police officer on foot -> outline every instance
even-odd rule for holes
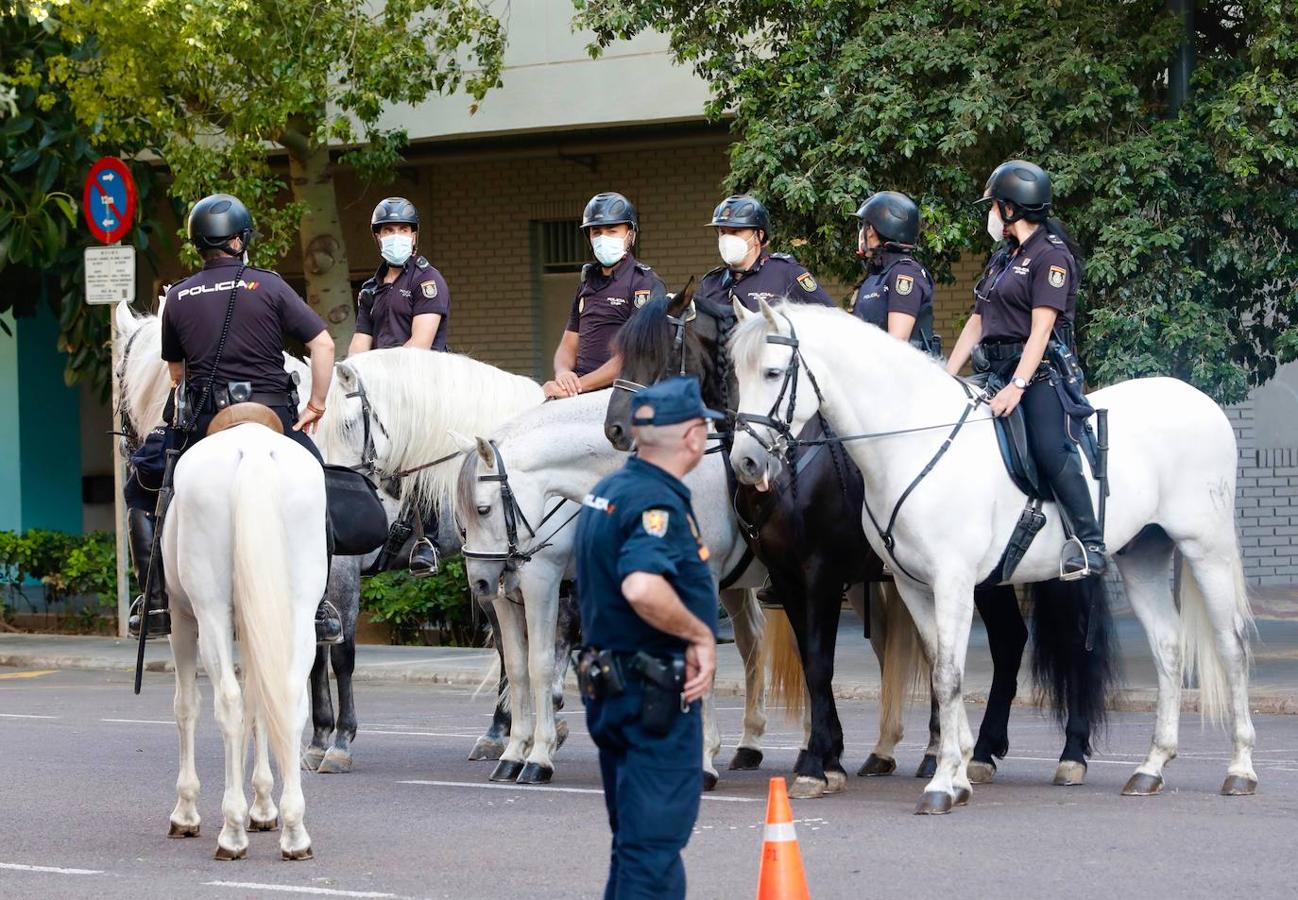
[[[833,307],[837,305],[806,268],[789,254],[765,252],[770,239],[770,217],[760,200],[748,195],[731,195],[718,205],[708,226],[716,228],[719,254],[725,264],[708,272],[701,281],[696,297],[728,305],[733,297],[751,311],[757,311],[759,299],[774,303],[786,298],[794,302],[809,302]]]
[[[161,357],[167,361],[175,390],[163,413],[168,424],[159,445],[183,451],[203,438],[216,412],[232,403],[251,402],[267,406],[279,416],[286,435],[320,458],[320,453],[309,437],[323,413],[334,361],[334,343],[320,317],[273,271],[248,266],[246,253],[255,232],[250,212],[236,197],[216,193],[197,202],[188,219],[188,237],[204,260],[203,270],[168,288],[161,320]],[[157,484],[151,492],[136,475],[126,493],[129,535],[138,581],[144,587],[152,549]],[[138,636],[141,608],[149,617],[149,637],[170,634],[168,605],[160,561],[147,598],[136,598],[129,623],[131,633]],[[304,343],[310,354],[312,393],[300,416],[295,386],[284,368],[282,354],[286,336]],[[317,640],[333,643],[341,637],[341,623],[332,605],[323,600],[316,619]]]
[[[553,359],[555,378],[544,385],[546,398],[573,397],[583,392],[607,387],[615,381],[620,371],[620,362],[613,354],[612,340],[625,322],[649,300],[663,298],[667,295],[662,282],[650,267],[636,260],[632,252],[639,230],[638,214],[633,204],[621,193],[608,192],[595,195],[585,207],[581,227],[598,262],[584,265],[565,331]]]
[[[933,328],[933,281],[928,271],[913,258],[920,227],[919,209],[910,197],[900,192],[882,191],[871,195],[855,213],[859,223],[858,255],[865,260],[867,274],[858,289],[852,311],[857,317],[936,357],[941,357],[941,343]]]
[[[679,375],[642,390],[636,397],[631,426],[640,451],[621,470],[599,482],[585,498],[576,533],[577,576],[583,632],[587,641],[578,666],[589,731],[599,750],[600,766],[612,835],[612,850],[605,898],[684,898],[686,876],[680,854],[692,833],[700,803],[702,740],[700,700],[710,688],[714,676],[717,594],[683,477],[700,463],[707,443],[707,420],[724,418],[703,406],[696,378]]]
[[[450,297],[446,279],[422,256],[416,255],[419,235],[420,216],[415,206],[403,197],[390,197],[381,201],[372,211],[371,228],[381,261],[374,275],[361,286],[358,299],[356,329],[349,346],[349,356],[379,348],[404,347],[446,351]],[[409,571],[418,576],[435,574],[440,564],[433,539],[439,531],[433,515],[428,520],[418,523],[422,535],[414,544],[408,561]],[[404,534],[414,529],[407,523]]]
[[[1011,159],[992,171],[979,204],[987,204],[987,232],[994,241],[1002,242],[975,288],[976,306],[948,360],[947,370],[955,375],[972,355],[977,369],[997,373],[1005,383],[991,402],[992,414],[1006,417],[1022,402],[1031,451],[1039,470],[1062,509],[1073,536],[1061,553],[1061,578],[1067,580],[1104,573],[1106,563],[1104,537],[1093,508],[1088,481],[1083,472],[1076,443],[1086,416],[1093,412],[1080,390],[1084,377],[1077,363],[1073,336],[1076,296],[1082,271],[1081,251],[1060,222],[1051,217],[1052,191],[1049,175],[1034,163]]]

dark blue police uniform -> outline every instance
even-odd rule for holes
[[[612,358],[612,340],[628,319],[648,301],[665,298],[666,291],[662,281],[649,266],[638,261],[628,252],[606,277],[600,265],[591,263],[583,268],[579,287],[574,299],[565,330],[578,334],[577,358],[573,372],[580,377],[598,369]]]
[[[654,629],[634,611],[620,590],[623,580],[636,571],[660,575],[669,582],[687,608],[716,632],[717,592],[692,510],[689,489],[672,474],[635,456],[621,470],[599,482],[585,499],[576,532],[577,580],[583,631],[589,648],[607,652],[621,674],[621,690],[593,697],[584,691],[588,729],[598,748],[612,839],[610,870],[605,899],[685,897],[685,871],[679,854],[687,843],[697,817],[702,786],[702,733],[700,704],[694,701],[683,713],[679,708],[679,689],[671,699],[677,708],[665,730],[646,716],[646,693],[655,688],[636,672],[636,661],[647,657],[680,667],[688,644],[680,638]],[[674,378],[644,390],[636,402],[653,404],[657,415],[668,413],[670,407],[689,411],[675,423],[704,415],[695,378]]]
[[[908,253],[894,250],[880,249],[870,263],[867,276],[858,288],[852,311],[857,317],[886,331],[888,327],[888,313],[897,312],[912,316],[916,320],[909,340],[912,345],[933,355],[940,355],[940,345],[934,340],[933,319],[933,281],[927,270]]]
[[[832,307],[838,306],[806,268],[790,255],[782,253],[762,254],[751,269],[739,272],[724,266],[714,269],[703,276],[696,297],[729,306],[732,298],[736,299],[750,311],[757,311],[759,299],[771,304],[782,301],[814,303]]]
[[[437,314],[441,316],[431,349],[444,352],[447,348],[450,295],[446,280],[423,256],[413,256],[402,266],[396,280],[385,284],[383,279],[391,267],[385,262],[380,264],[375,274],[361,286],[358,300],[356,333],[372,336],[374,350],[402,346],[411,338],[413,317],[425,314]]]

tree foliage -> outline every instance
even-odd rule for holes
[[[1195,14],[1196,65],[1191,98],[1175,116],[1168,110],[1167,71],[1185,29],[1161,0],[1097,3],[1082,0],[827,0],[578,0],[577,24],[597,32],[592,52],[651,27],[668,33],[676,59],[691,65],[712,86],[711,116],[733,116],[730,185],[765,197],[784,240],[807,240],[797,251],[812,264],[847,277],[851,272],[855,206],[874,189],[904,189],[919,201],[925,219],[921,250],[942,274],[957,255],[989,250],[982,221],[970,206],[994,165],[1012,156],[1036,160],[1055,177],[1057,210],[1089,253],[1081,300],[1083,351],[1093,380],[1101,384],[1148,374],[1176,374],[1225,402],[1237,401],[1298,351],[1298,22],[1289,3],[1272,0],[1199,0]]]

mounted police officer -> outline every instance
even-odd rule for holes
[[[941,357],[941,342],[933,327],[933,281],[928,272],[913,256],[920,228],[920,210],[910,197],[900,192],[882,191],[871,195],[855,213],[859,223],[858,253],[866,262],[866,276],[858,288],[852,311],[859,318],[936,357]]]
[[[1058,220],[1051,217],[1052,191],[1049,175],[1034,163],[1011,159],[992,171],[979,204],[988,204],[987,229],[991,239],[1003,243],[991,258],[975,289],[976,305],[947,364],[948,371],[956,374],[972,354],[977,369],[992,372],[1005,383],[990,403],[993,414],[1006,417],[1022,402],[1032,454],[1039,470],[1059,504],[1073,535],[1061,553],[1061,577],[1068,580],[1105,572],[1106,564],[1104,537],[1095,514],[1077,446],[1092,409],[1082,393],[1084,377],[1077,363],[1073,332],[1078,285],[1083,271],[1081,251]]]
[[[585,498],[576,533],[577,574],[583,632],[587,641],[578,666],[589,731],[599,750],[600,768],[613,838],[606,898],[684,898],[685,874],[680,854],[693,830],[700,803],[702,739],[700,701],[710,687],[714,673],[717,594],[683,477],[700,463],[707,443],[707,420],[723,416],[704,407],[695,378],[679,375],[642,390],[635,399],[632,426],[639,450],[620,471],[600,481]]]
[[[371,215],[371,228],[381,261],[374,275],[362,285],[358,297],[356,330],[349,345],[349,355],[380,349],[403,346],[446,351],[450,296],[445,278],[422,256],[416,255],[419,234],[420,216],[415,206],[403,197],[389,197],[377,204]],[[433,539],[438,533],[437,521],[431,515],[428,521],[404,524],[403,532],[418,531],[419,535],[410,553],[407,567],[417,576],[432,575],[438,570],[439,560]]]
[[[247,265],[247,248],[255,233],[250,212],[236,197],[216,193],[197,202],[188,219],[188,237],[204,260],[203,270],[168,288],[161,318],[161,356],[168,364],[174,389],[163,413],[168,424],[146,447],[184,450],[203,438],[216,413],[232,403],[251,402],[269,407],[282,421],[285,434],[320,459],[320,453],[309,437],[323,413],[334,360],[334,343],[322,320],[275,272]],[[144,587],[154,542],[156,492],[143,485],[138,468],[126,491],[129,536],[139,582]],[[159,560],[148,596],[135,599],[129,624],[132,634],[139,634],[141,608],[149,615],[148,636],[170,634],[168,604]],[[282,354],[286,336],[304,343],[310,354],[313,393],[299,416],[295,385],[285,371]],[[323,601],[316,622],[318,640],[333,642],[341,636],[341,624],[331,606]]]
[[[768,211],[757,198],[747,195],[731,195],[718,205],[708,226],[716,228],[719,254],[725,264],[708,272],[701,281],[696,297],[729,306],[732,297],[752,311],[757,311],[759,299],[774,303],[787,297],[790,301],[815,303],[833,307],[838,306],[806,268],[790,255],[783,253],[767,253],[765,249],[770,239],[770,220]]]
[[[667,295],[662,282],[650,267],[636,260],[631,252],[640,231],[636,207],[621,193],[607,192],[595,195],[585,207],[581,227],[598,262],[584,265],[565,331],[553,359],[555,378],[543,385],[547,398],[571,397],[583,392],[607,387],[615,381],[620,370],[620,361],[613,354],[612,339],[628,319],[649,300],[663,298]]]

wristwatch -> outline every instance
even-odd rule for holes
[[[1021,390],[1026,390],[1029,384],[1024,378],[1017,376],[1011,377],[1010,383]]]

